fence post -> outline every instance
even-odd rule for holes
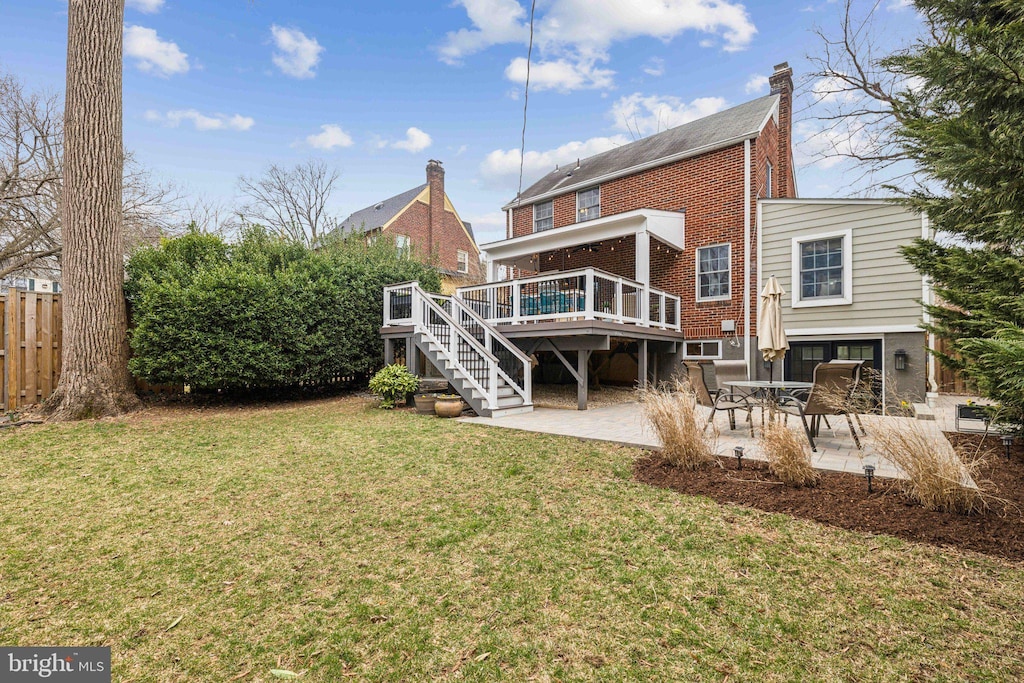
[[[5,363],[7,374],[7,411],[13,411],[17,409],[20,392],[19,382],[20,370],[19,366],[20,336],[19,323],[20,295],[17,289],[9,288],[7,295],[6,308]]]

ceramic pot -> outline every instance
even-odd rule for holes
[[[415,409],[418,414],[435,414],[435,410],[436,394],[416,394],[414,398]]]
[[[452,418],[458,417],[461,413],[463,409],[463,402],[461,398],[457,396],[453,397],[449,396],[437,396],[434,405],[435,414],[439,417]]]

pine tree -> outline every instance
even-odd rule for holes
[[[933,282],[938,301],[926,307],[931,319],[928,330],[949,340],[955,354],[940,359],[976,381],[982,393],[1000,405],[1000,420],[1024,423],[1024,112],[1024,4],[1019,0],[914,0],[931,29],[927,39],[884,61],[886,67],[906,78],[907,89],[895,102],[899,123],[896,136],[921,173],[922,188],[903,199],[909,207],[927,213],[938,238],[920,240],[904,250],[905,257]]]

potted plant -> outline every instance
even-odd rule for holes
[[[417,390],[420,380],[403,365],[399,364],[392,364],[386,366],[376,373],[369,383],[370,391],[382,397],[381,407],[385,409],[393,409],[399,398],[403,398]]]
[[[435,414],[439,417],[453,418],[460,416],[463,409],[463,402],[461,396],[454,394],[438,394],[435,399],[434,408]]]
[[[434,393],[417,393],[414,397],[414,402],[417,414],[435,414],[435,403],[438,395]]]

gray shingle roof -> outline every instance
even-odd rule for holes
[[[760,127],[779,100],[779,95],[768,95],[717,113],[581,160],[579,168],[575,168],[572,160],[565,160],[568,164],[550,172],[525,190],[518,201],[513,200],[503,209],[531,202],[535,198],[555,191],[567,191],[573,188],[580,188],[595,180],[629,174],[636,167],[703,148],[757,134]]]
[[[355,212],[341,222],[340,228],[343,234],[348,234],[360,230],[368,232],[381,227],[393,218],[418,195],[428,186],[425,182],[424,184]]]

